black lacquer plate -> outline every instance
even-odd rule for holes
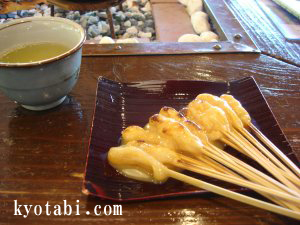
[[[117,201],[144,200],[177,196],[208,193],[208,192],[189,185],[182,182],[171,179],[160,185],[137,181],[125,177],[117,173],[107,162],[107,153],[111,146],[119,146],[121,131],[131,125],[145,126],[150,116],[159,112],[160,108],[164,106],[171,106],[178,110],[184,107],[200,93],[210,93],[219,96],[225,93],[229,93],[239,100],[250,114],[253,122],[270,140],[295,162],[297,161],[287,140],[280,128],[266,101],[253,78],[249,77],[236,81],[226,82],[190,81],[182,80],[160,81],[149,81],[130,83],[119,83],[100,77],[98,81],[98,85],[95,109],[88,152],[85,176],[83,186],[83,193]],[[246,190],[240,187],[213,179],[189,173],[190,175],[232,190],[241,191]],[[237,153],[231,148],[226,149],[238,157],[248,161],[244,157]],[[248,163],[260,169],[259,165],[249,159]]]

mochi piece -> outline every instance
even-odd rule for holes
[[[178,0],[178,2],[185,6],[187,6],[187,5],[189,1],[190,0]]]
[[[185,34],[181,36],[180,36],[178,40],[178,42],[201,42],[201,40],[200,36],[199,36],[195,34]]]
[[[218,35],[211,31],[208,31],[201,33],[200,38],[202,43],[203,42],[214,42],[218,41],[219,38]]]
[[[189,0],[187,4],[187,10],[190,16],[194,13],[198,11],[202,11],[203,9],[203,4],[202,0]]]
[[[198,12],[193,13],[191,17],[191,21],[193,28],[197,34],[199,34],[206,31],[210,31],[211,29],[211,27],[208,20],[208,15],[205,13],[200,11],[196,11]]]
[[[105,36],[100,40],[99,44],[114,44],[115,42],[113,39],[107,36]]]
[[[115,42],[118,43],[139,43],[139,41],[135,38],[128,38],[126,39],[119,39]]]

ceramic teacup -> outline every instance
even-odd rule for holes
[[[20,104],[25,108],[32,110],[43,110],[55,107],[64,101],[67,94],[72,90],[78,79],[80,69],[82,53],[82,46],[86,37],[85,32],[81,26],[70,20],[62,18],[52,17],[30,17],[32,18],[17,19],[5,24],[0,25],[0,55],[15,47],[24,44],[32,44],[42,42],[49,42],[67,45],[67,50],[59,55],[44,60],[25,63],[6,63],[0,62],[0,90],[12,100]]]

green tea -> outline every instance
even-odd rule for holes
[[[35,43],[24,45],[11,49],[0,55],[0,62],[7,63],[26,63],[39,61],[51,58],[59,55],[69,50],[70,48],[62,44],[46,42],[42,42],[40,43]]]

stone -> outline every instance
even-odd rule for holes
[[[110,10],[111,14],[115,14],[117,11],[116,7],[111,7]]]
[[[152,11],[152,9],[150,3],[151,2],[147,2],[145,6],[142,8],[141,9],[142,11],[147,12]]]
[[[152,37],[152,33],[148,32],[144,32],[140,31],[139,30],[138,37],[145,38],[151,38]]]
[[[132,13],[130,12],[126,12],[124,13],[126,17],[127,18],[129,19],[132,18]]]
[[[135,38],[128,38],[124,39],[119,39],[115,42],[118,43],[122,43],[120,44],[125,43],[139,43],[139,41]]]
[[[154,27],[154,22],[151,18],[150,20],[146,20],[145,22],[145,26],[148,27]]]
[[[99,44],[114,44],[115,42],[113,39],[107,36],[105,36],[100,40]]]
[[[199,36],[195,34],[185,34],[181,36],[180,36],[178,40],[178,42],[201,42],[201,40],[200,36]]]
[[[79,11],[75,11],[74,14],[74,18],[75,20],[80,19],[81,16]]]
[[[10,12],[12,13],[8,13],[7,16],[9,18],[13,18],[18,14],[15,12]]]
[[[63,13],[55,13],[54,16],[57,17],[63,17],[64,16]]]
[[[133,34],[137,34],[138,33],[138,29],[134,26],[131,27],[126,29],[126,33]]]
[[[44,11],[48,8],[50,8],[45,4],[44,4],[40,6],[40,10]]]
[[[125,21],[123,25],[128,28],[132,26],[131,22],[132,21],[128,20],[126,21]]]
[[[100,33],[100,32],[97,25],[93,24],[94,25],[89,26],[87,33],[89,37],[93,38],[101,34]]]
[[[130,38],[134,36],[133,35],[129,33],[125,33],[122,37],[124,39]]]
[[[137,25],[139,29],[143,29],[144,27],[144,22],[142,21],[138,21],[138,25]]]
[[[132,17],[137,20],[140,21],[145,21],[146,18],[145,17],[142,13],[138,12],[139,13],[133,13]]]
[[[110,29],[109,26],[105,21],[101,21],[102,29],[101,34],[109,33]]]
[[[208,31],[201,33],[200,38],[202,43],[203,42],[214,42],[218,40],[219,39],[218,35],[211,31]]]
[[[107,19],[107,15],[106,12],[99,12],[98,11],[97,16],[102,19]]]
[[[152,13],[151,12],[148,12],[144,13],[144,15],[146,20],[153,19]]]
[[[0,14],[0,19],[6,19],[7,17],[7,15],[5,14]]]
[[[115,27],[114,25],[114,31],[117,33],[119,33],[121,26],[120,25],[116,25]]]
[[[88,23],[89,25],[96,24],[99,22],[99,17],[95,16],[89,16],[88,21]]]
[[[118,11],[115,15],[114,17],[116,21],[118,21],[120,23],[123,21],[125,21],[126,17],[124,13],[122,11]]]
[[[82,27],[86,29],[87,27],[88,21],[88,17],[84,16],[82,16],[80,20],[80,23]]]
[[[197,12],[195,12],[191,17],[191,22],[194,29],[197,34],[199,34],[206,31],[210,31],[211,29],[211,27],[208,20],[208,15],[206,13],[199,11]]]
[[[203,4],[202,0],[189,0],[187,4],[187,10],[190,16],[194,13],[198,11],[202,11],[203,9]]]
[[[68,13],[66,17],[67,19],[74,20],[74,14]]]
[[[145,27],[144,30],[146,33],[150,32],[151,33],[155,33],[155,30],[153,28],[149,27]]]
[[[137,26],[138,22],[138,21],[134,19],[130,19],[131,25],[133,26]]]

